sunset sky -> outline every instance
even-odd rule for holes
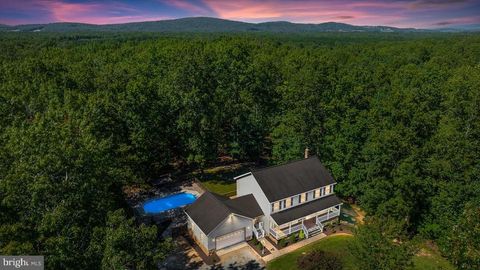
[[[82,0],[0,0],[0,23],[9,25],[58,22],[76,22],[96,24],[105,24],[172,19],[185,17],[204,16],[251,22],[280,21],[287,21],[303,23],[319,23],[332,21],[360,25],[384,25],[400,27],[431,28],[448,27],[480,23],[480,0],[394,0],[390,1],[372,0],[327,0],[323,1],[301,0],[267,0],[263,1],[257,0],[132,0],[108,0],[104,1]]]

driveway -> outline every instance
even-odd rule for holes
[[[219,255],[220,263],[212,266],[205,264],[198,254],[196,250],[189,245],[183,238],[179,238],[177,241],[179,248],[174,252],[164,261],[160,267],[163,270],[216,270],[258,270],[265,269],[265,264],[261,257],[246,243],[244,243],[222,250]]]
[[[199,269],[226,270],[257,270],[264,269],[264,263],[251,247],[247,246],[235,250],[220,256],[221,263],[210,267],[205,265]]]

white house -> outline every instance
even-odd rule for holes
[[[322,232],[325,222],[339,217],[342,203],[334,193],[334,187],[336,183],[328,171],[316,156],[291,162],[285,164],[257,170],[235,177],[237,188],[237,198],[230,199],[208,192],[199,197],[199,199],[185,209],[188,219],[188,226],[194,238],[204,250],[209,252],[221,249],[255,237],[259,239],[269,237],[275,241],[302,230],[307,238]]]

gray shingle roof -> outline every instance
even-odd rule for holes
[[[263,212],[252,194],[245,195],[237,198],[231,199],[207,191],[202,195],[193,203],[185,208],[185,211],[188,215],[203,232],[208,235],[213,230],[232,213],[247,217],[252,219],[263,215]]]
[[[328,171],[316,156],[312,156],[312,157],[283,164],[254,171],[252,173],[270,202],[272,202],[318,188],[324,186],[335,183],[335,181]]]
[[[306,204],[296,206],[290,209],[278,212],[271,215],[271,216],[279,226],[283,224],[303,217],[330,207],[340,204],[341,202],[339,198],[333,194],[326,197],[314,200],[310,202],[304,203]]]
[[[231,212],[239,215],[251,218],[255,218],[264,215],[264,214],[253,195],[252,194],[248,194],[243,196],[228,200],[224,201],[225,205],[229,208]]]

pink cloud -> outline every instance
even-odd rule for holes
[[[399,12],[392,12],[389,16],[377,15],[372,12],[365,11],[365,8],[385,8],[394,9],[400,4],[396,3],[387,3],[362,1],[358,2],[348,3],[344,1],[302,1],[301,3],[292,1],[280,1],[266,0],[261,2],[253,0],[224,1],[218,0],[205,0],[204,2],[220,17],[225,19],[258,21],[281,20],[289,20],[297,22],[313,23],[317,23],[329,21],[337,21],[358,24],[370,24],[373,20],[380,24],[395,20],[400,20],[404,18]]]
[[[453,25],[462,25],[475,24],[480,23],[480,17],[476,17],[470,17],[454,18],[441,21],[430,24],[437,27],[443,27]]]
[[[1,19],[1,22],[12,25],[30,23],[59,22],[74,22],[94,24],[110,24],[130,22],[147,21],[170,19],[170,17],[146,12],[138,10],[131,6],[115,1],[103,1],[80,3],[65,2],[61,0],[26,0],[22,1],[0,0],[0,8],[6,10],[13,10],[38,15],[27,18],[7,18]]]
[[[180,9],[188,11],[195,14],[196,15],[206,15],[210,14],[210,11],[206,8],[197,4],[195,4],[186,0],[163,0],[165,1],[161,1],[161,2]]]
[[[68,3],[60,1],[52,1],[48,3],[48,8],[50,11],[54,20],[58,22],[75,22],[95,24],[110,24],[130,22],[159,20],[169,18],[165,16],[143,14],[128,6],[115,3],[113,6],[112,3]],[[120,15],[120,14],[130,13],[133,15]]]

